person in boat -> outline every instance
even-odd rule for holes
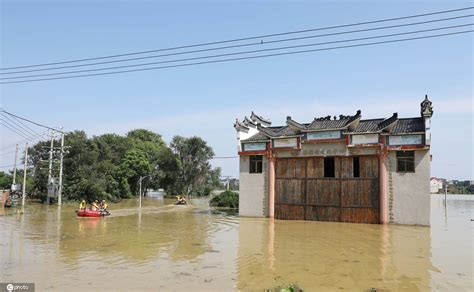
[[[87,205],[85,200],[82,200],[79,206],[79,210],[86,210]]]
[[[98,211],[100,208],[98,200],[96,200],[92,203],[91,208],[91,210],[96,211]]]
[[[184,196],[179,195],[178,197],[177,195],[177,200],[176,205],[186,205],[187,203],[186,198],[185,200]]]
[[[102,200],[100,204],[100,211],[107,211],[108,205],[105,200]]]

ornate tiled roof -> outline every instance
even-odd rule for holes
[[[256,123],[260,123],[268,125],[271,125],[271,121],[268,119],[262,117],[262,116],[255,114],[252,110],[251,114],[250,119]]]
[[[256,126],[257,124],[255,123],[246,116],[245,117],[243,121],[243,124],[247,126]]]
[[[249,142],[268,141],[269,139],[264,133],[260,132],[259,132],[249,138],[244,140],[244,141]]]
[[[397,123],[390,133],[395,134],[400,134],[415,133],[424,132],[425,130],[424,118],[404,118],[402,119],[398,119]]]
[[[378,124],[378,128],[379,130],[383,130],[393,126],[398,120],[398,114],[396,113],[394,113],[391,117],[384,120]]]
[[[243,123],[238,120],[240,119],[236,119],[236,122],[234,124],[234,128],[236,129],[240,129],[249,130],[249,128]]]
[[[368,120],[360,120],[359,125],[352,131],[351,132],[361,133],[372,132],[377,132],[379,124],[385,120],[383,119],[370,119]]]
[[[266,120],[252,112],[250,119],[246,118],[242,124],[237,120],[236,125],[246,127],[252,122],[257,126],[258,133],[245,140],[246,141],[267,141],[272,138],[289,137],[302,136],[304,132],[321,131],[340,130],[346,133],[376,133],[405,134],[425,132],[425,127],[424,118],[427,114],[422,111],[422,117],[406,118],[399,119],[396,112],[391,117],[384,119],[384,118],[361,120],[361,112],[359,109],[355,115],[350,116],[342,115],[332,117],[328,116],[316,118],[310,123],[300,123],[295,121],[288,115],[285,126],[269,126],[269,120]],[[427,111],[431,111],[431,103],[426,97],[421,106]]]

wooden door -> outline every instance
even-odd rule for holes
[[[335,177],[328,178],[324,176],[324,157],[276,159],[275,202],[275,218],[280,219],[329,221],[363,223],[379,223],[379,192],[378,169],[378,158],[374,156],[359,156],[359,162],[360,166],[359,177],[354,177],[353,164],[353,157],[334,157]]]

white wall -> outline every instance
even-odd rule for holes
[[[249,173],[249,156],[241,156],[240,159],[239,204],[239,216],[262,217],[266,217],[268,212],[267,199],[267,170],[268,172],[267,158],[263,156],[263,173],[259,174]]]
[[[393,219],[394,223],[403,224],[426,225],[430,225],[430,154],[429,150],[415,150],[415,173],[397,173],[396,168],[396,151],[390,151],[388,158],[390,160],[388,169],[389,173],[387,176],[388,181],[389,213],[390,220],[390,212],[393,212]],[[393,195],[393,203],[390,203],[390,196]],[[390,205],[392,205],[392,210],[390,210]]]

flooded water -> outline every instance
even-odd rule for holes
[[[155,198],[145,199],[140,212],[137,200],[128,200],[111,206],[112,215],[105,218],[77,218],[74,212],[76,206],[68,205],[60,207],[28,203],[23,216],[10,209],[0,209],[0,282],[35,282],[37,291],[78,291],[86,289],[101,291],[255,291],[295,283],[306,291],[368,291],[373,288],[383,291],[473,291],[473,264],[474,196],[449,196],[447,209],[441,196],[432,196],[432,227],[388,225],[390,226],[320,222],[288,221],[237,217],[235,213],[227,213],[209,208],[206,200],[193,200],[189,206],[173,206],[171,201]]]

